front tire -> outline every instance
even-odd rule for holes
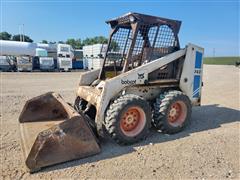
[[[106,114],[105,123],[105,128],[107,132],[113,140],[119,144],[123,145],[132,144],[146,138],[150,128],[151,124],[151,108],[147,102],[142,98],[136,95],[128,94],[130,95],[125,95],[120,97],[113,102],[108,109]]]
[[[173,134],[181,131],[190,123],[191,117],[192,108],[191,103],[188,97],[183,92],[179,91],[170,91],[160,95],[160,97],[156,99],[156,101],[154,105],[153,125],[164,133]]]

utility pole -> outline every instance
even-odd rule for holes
[[[25,42],[24,28],[24,24],[19,24],[19,30],[20,42]]]
[[[21,26],[19,24],[19,30],[20,42],[22,41],[21,34]]]
[[[25,42],[25,38],[24,29],[24,23],[23,26],[23,30],[22,28],[23,38],[23,42]]]

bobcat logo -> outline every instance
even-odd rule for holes
[[[144,79],[144,73],[139,74],[138,72],[138,79]]]
[[[131,85],[136,84],[136,80],[121,80],[121,84],[130,84]]]

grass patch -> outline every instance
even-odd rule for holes
[[[235,65],[236,62],[240,62],[240,57],[205,57],[203,61],[204,64],[208,64],[219,65]]]

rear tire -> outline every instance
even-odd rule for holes
[[[113,140],[119,144],[124,145],[132,144],[146,138],[150,128],[151,124],[152,115],[151,108],[147,102],[142,98],[136,95],[129,94],[120,97],[113,102],[109,107],[106,114],[105,123],[105,128],[107,132]]]
[[[158,129],[165,133],[171,134],[179,132],[182,130],[190,123],[191,117],[192,108],[191,103],[188,97],[183,92],[179,91],[170,91],[169,92],[165,92],[165,93],[160,95],[160,97],[156,99],[156,101],[154,105],[153,125]]]

